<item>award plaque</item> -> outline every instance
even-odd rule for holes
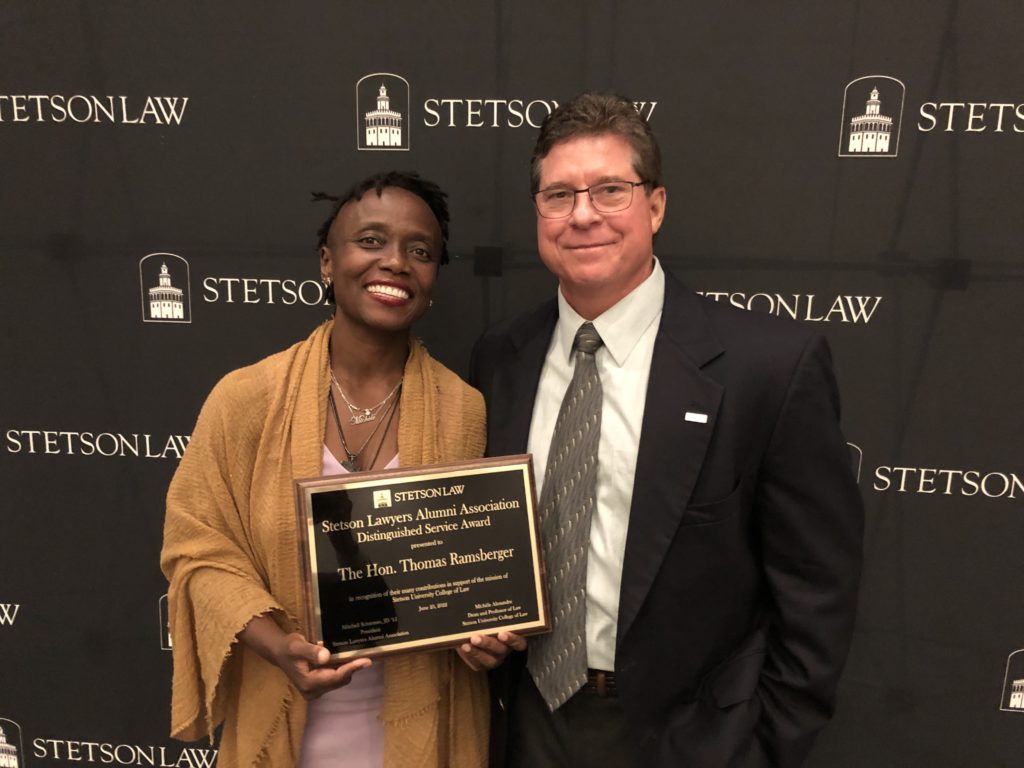
[[[310,642],[324,644],[334,661],[453,646],[475,635],[508,631],[526,635],[547,631],[550,627],[536,517],[531,456],[520,455],[441,465],[297,480],[295,484],[305,589],[306,625]]]

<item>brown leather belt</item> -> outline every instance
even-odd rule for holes
[[[600,697],[617,697],[618,695],[615,674],[610,671],[587,669],[587,682],[582,690],[594,693]]]

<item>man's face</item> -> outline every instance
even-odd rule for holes
[[[653,235],[659,229],[664,215],[666,195],[663,187],[656,188],[648,195],[644,187],[635,187],[630,207],[610,214],[595,210],[586,192],[576,195],[574,208],[567,217],[558,219],[537,218],[538,251],[545,265],[558,279],[564,296],[579,313],[592,317],[613,305],[646,279],[652,271]],[[633,167],[633,150],[626,140],[613,133],[571,139],[555,145],[541,162],[540,190],[556,187],[582,189],[606,181],[641,181]]]

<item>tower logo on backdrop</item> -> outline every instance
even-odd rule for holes
[[[851,464],[857,483],[860,483],[863,461],[863,450],[857,445],[851,442],[847,442],[850,452]]]
[[[5,718],[0,718],[0,768],[23,768],[25,764],[23,754],[20,726],[13,721]]]
[[[1024,713],[1024,649],[1019,649],[1008,656],[1000,707],[1001,711]]]
[[[152,253],[142,258],[139,263],[141,299],[143,322],[191,323],[190,288],[190,275],[188,262],[182,257],[169,253]]]
[[[168,596],[165,594],[160,597],[158,610],[159,616],[160,637],[161,649],[169,651],[173,649],[173,644],[170,632],[169,619]]]
[[[905,85],[897,79],[888,76],[879,75],[857,78],[845,86],[838,157],[897,157],[900,129],[905,93]]]
[[[361,78],[356,84],[357,133],[357,146],[359,150],[388,150],[407,151],[410,147],[410,90],[408,81],[400,76],[388,73],[374,73]]]

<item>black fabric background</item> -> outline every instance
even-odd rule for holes
[[[307,297],[317,292],[316,230],[328,212],[309,192],[338,192],[378,168],[416,169],[451,194],[453,263],[443,268],[434,306],[416,329],[436,358],[465,373],[470,345],[484,327],[549,297],[555,286],[536,256],[527,162],[537,131],[501,108],[496,128],[488,105],[474,128],[464,103],[434,119],[442,98],[562,102],[584,89],[614,90],[655,106],[649,117],[663,148],[669,212],[655,248],[664,265],[696,291],[745,295],[756,312],[799,295],[801,317],[824,315],[842,297],[869,297],[870,321],[814,321],[832,345],[844,406],[843,427],[858,460],[868,516],[866,565],[856,634],[835,716],[813,753],[811,766],[1008,766],[1020,763],[1024,718],[1008,706],[1009,683],[1023,677],[1024,615],[1021,606],[1024,474],[1021,427],[1024,129],[1021,39],[1024,7],[1005,1],[626,3],[271,3],[16,2],[0,9],[0,95],[123,96],[134,119],[150,97],[188,97],[180,124],[55,121],[0,97],[0,360],[4,374],[0,414],[0,610],[14,617],[0,623],[0,723],[29,766],[74,762],[66,742],[106,743],[115,764],[138,764],[145,749],[172,765],[186,751],[168,739],[170,653],[162,649],[160,550],[164,492],[177,463],[173,448],[162,458],[91,455],[63,436],[28,444],[30,431],[150,435],[150,453],[163,453],[170,436],[188,436],[204,397],[221,375],[303,338],[329,308],[267,301],[265,289],[212,300],[211,279],[308,280]],[[893,157],[838,157],[849,116],[862,113],[864,96],[843,97],[850,81],[883,74],[905,85],[898,153]],[[359,79],[372,72],[399,75],[409,82],[409,151],[357,151]],[[171,253],[188,262],[191,323],[144,323],[139,261],[151,253]],[[951,125],[930,103],[980,103],[974,123],[960,106]],[[994,104],[1008,103],[998,132]],[[921,110],[939,115],[933,130]]]

